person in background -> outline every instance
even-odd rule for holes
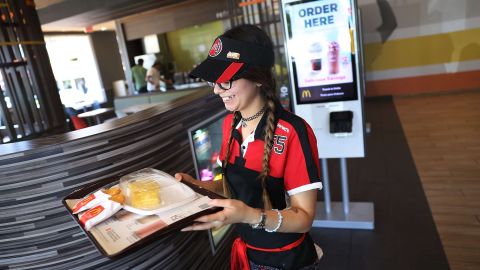
[[[166,85],[167,81],[163,78],[162,77],[160,72],[161,66],[160,62],[156,61],[152,66],[147,72],[146,76],[147,86],[147,90],[150,91],[166,91]]]
[[[145,79],[147,74],[147,70],[143,67],[144,60],[140,58],[140,59],[137,60],[137,64],[131,68],[132,75],[132,79],[134,83],[136,91],[140,93],[146,93],[147,91],[147,84]]]

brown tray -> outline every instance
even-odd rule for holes
[[[166,235],[176,232],[179,232],[181,229],[193,224],[195,219],[201,216],[211,214],[223,209],[220,207],[214,207],[206,209],[187,217],[179,220],[157,231],[134,243],[120,251],[114,254],[108,254],[89,231],[86,231],[80,222],[77,215],[73,214],[69,206],[67,205],[66,200],[73,199],[79,199],[105,186],[110,186],[119,180],[104,179],[106,180],[101,180],[94,183],[88,184],[76,190],[62,199],[62,203],[72,218],[78,225],[95,247],[105,256],[109,258],[114,259],[126,253],[135,251],[161,238]],[[184,181],[180,182],[188,186],[198,193],[213,199],[220,198],[225,198],[220,195],[190,182]]]

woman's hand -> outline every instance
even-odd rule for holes
[[[194,178],[188,174],[182,173],[176,173],[174,176],[177,181],[183,181],[191,183],[197,186],[199,186],[205,189],[218,193],[222,190],[222,186],[220,181],[201,181]]]
[[[210,207],[223,207],[223,210],[220,211],[213,214],[203,216],[196,219],[199,224],[195,224],[185,228],[181,231],[199,230],[203,230],[220,227],[225,224],[242,223],[248,223],[253,224],[258,222],[260,218],[260,210],[250,207],[240,200],[228,199],[214,199],[209,202]],[[212,185],[220,181],[209,181],[205,182],[194,179],[192,176],[184,173],[176,173],[175,178],[179,181],[186,181],[213,191]]]
[[[176,180],[180,182],[181,181],[183,180],[189,182],[194,183],[196,181],[200,182],[200,181],[195,179],[191,176],[189,174],[181,173],[175,173],[175,175],[174,176]]]
[[[217,228],[227,224],[240,223],[249,223],[253,224],[257,222],[260,218],[260,210],[250,207],[241,201],[232,199],[215,199],[209,202],[209,206],[223,207],[223,210],[216,213],[200,217],[195,220],[197,222],[202,222],[182,229],[182,231],[200,230],[204,230],[212,228]]]

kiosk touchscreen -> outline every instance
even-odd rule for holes
[[[289,66],[293,105],[294,112],[304,118],[313,128],[317,139],[320,158],[337,158],[364,157],[363,85],[361,50],[361,44],[359,36],[360,31],[357,20],[356,5],[355,0],[283,0],[282,9],[286,53]]]

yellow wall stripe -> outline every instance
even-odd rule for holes
[[[376,71],[400,68],[421,66],[463,61],[476,60],[480,60],[480,28],[474,28],[461,31],[402,39],[388,41],[384,44],[378,43],[365,44],[365,59],[366,71]]]

